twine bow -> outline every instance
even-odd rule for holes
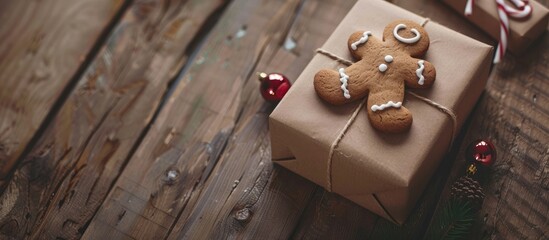
[[[498,45],[494,59],[493,63],[499,63],[504,56],[507,48],[508,43],[509,29],[509,21],[508,17],[519,19],[527,17],[531,14],[532,10],[528,0],[510,0],[517,8],[512,7],[506,4],[504,0],[495,0],[497,5],[498,14],[500,21],[500,37]],[[464,13],[467,16],[472,15],[473,10],[474,0],[467,0],[467,1]]]

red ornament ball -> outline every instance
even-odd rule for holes
[[[277,103],[282,100],[282,99],[287,92],[291,86],[291,82],[284,75],[277,73],[272,73],[268,74],[264,73],[259,73],[259,79],[261,83],[260,86],[260,91],[264,99],[269,102]]]
[[[493,144],[489,141],[480,139],[475,141],[468,146],[466,153],[466,157],[469,162],[473,163],[477,163],[482,165],[488,167],[492,165],[496,159],[496,149]]]

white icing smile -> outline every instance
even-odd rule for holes
[[[357,41],[352,43],[351,45],[351,49],[353,50],[357,50],[357,46],[361,44],[365,44],[363,43],[367,42],[369,36],[371,36],[371,32],[369,31],[367,31],[363,33],[363,37],[362,37],[358,40]]]
[[[419,41],[421,36],[418,30],[414,28],[413,27],[410,31],[414,33],[415,35],[414,37],[410,38],[405,38],[399,35],[398,32],[401,29],[406,28],[406,25],[404,24],[399,24],[394,28],[393,33],[394,37],[399,41],[401,42],[410,44],[415,43]]]
[[[425,67],[424,66],[424,60],[419,60],[418,63],[419,67],[416,71],[416,74],[418,78],[418,83],[419,85],[423,85],[424,83],[425,77],[424,79],[423,72]]]
[[[349,76],[345,74],[344,68],[340,68],[339,70],[340,80],[341,84],[342,82],[341,89],[343,90],[343,94],[346,99],[350,99],[350,94],[347,88],[348,84]]]
[[[392,101],[390,101],[384,104],[378,105],[373,105],[371,108],[372,111],[374,112],[378,111],[383,110],[389,107],[400,108],[402,106],[402,102],[398,102],[396,103]]]

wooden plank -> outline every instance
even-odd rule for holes
[[[0,187],[4,186],[5,181],[23,152],[68,84],[75,81],[82,73],[85,68],[85,63],[93,54],[92,49],[100,37],[107,33],[114,17],[122,10],[123,0],[89,0],[75,1],[71,0],[49,1],[29,1],[9,0],[0,2],[0,37],[3,41],[0,45],[0,75],[2,79],[0,83]]]
[[[136,1],[109,37],[106,43],[59,112],[36,145],[18,167],[4,194],[0,196],[0,238],[16,238],[75,239],[81,236],[140,141],[163,97],[168,90],[169,82],[173,80],[184,65],[196,44],[192,42],[199,30],[208,28],[207,24],[214,18],[216,9],[224,7],[225,0],[198,1],[159,1]]]
[[[235,127],[234,137],[229,140],[224,152],[193,207],[187,207],[183,212],[168,239],[202,239],[206,238],[223,239],[231,238],[246,239],[286,239],[290,237],[312,195],[317,188],[314,184],[279,167],[273,168],[270,158],[270,141],[267,120],[270,111],[257,92],[257,84],[248,84],[242,93],[249,96]],[[281,45],[273,47],[274,54],[260,59],[257,69],[275,69],[296,78],[313,55],[314,50],[324,42],[353,5],[353,0],[343,4],[332,1],[305,1],[295,25],[294,32],[300,35],[294,37],[299,48],[299,55],[288,51]],[[239,179],[236,187],[231,186],[233,179]],[[217,203],[207,199],[220,199]],[[250,81],[255,81],[255,76]]]
[[[134,156],[83,237],[89,239],[106,238],[115,234],[123,234],[132,238],[189,238],[194,239],[236,237],[260,238],[265,237],[283,238],[290,235],[300,215],[316,188],[313,184],[285,170],[274,168],[270,161],[269,140],[267,130],[267,117],[273,107],[262,100],[257,91],[258,85],[254,75],[256,70],[281,71],[294,80],[313,55],[315,49],[322,44],[351,6],[352,2],[341,4],[328,1],[305,1],[302,11],[298,11],[299,1],[264,1],[238,0],[231,5],[197,57],[197,61],[186,74]],[[289,52],[282,47],[289,32],[298,45]]]
[[[484,138],[492,140],[498,152],[498,157],[491,173],[485,177],[486,181],[484,185],[486,197],[480,215],[482,219],[473,229],[472,239],[549,239],[549,195],[547,190],[549,186],[548,168],[549,164],[549,104],[549,53],[549,37],[545,35],[524,55],[519,57],[508,55],[502,63],[497,66],[491,76],[487,90],[474,114],[474,120],[459,154],[460,161],[456,161],[440,202],[448,200],[450,185],[463,173],[465,165],[464,157],[466,145],[476,139]],[[548,7],[548,1],[543,2]]]
[[[291,237],[293,239],[377,239],[369,237],[378,219],[374,214],[350,201],[334,193],[329,193],[319,186],[312,200],[307,207],[300,219],[299,223]]]

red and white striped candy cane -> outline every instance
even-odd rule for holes
[[[528,0],[510,0],[517,8],[512,7],[506,4],[504,0],[495,0],[497,5],[497,9],[500,20],[500,37],[494,60],[494,63],[499,63],[505,54],[507,47],[508,43],[509,29],[509,21],[508,17],[517,18],[517,19],[526,17],[530,15],[532,11],[531,7]],[[466,4],[465,11],[465,15],[472,15],[472,9],[474,4],[474,0],[468,0]]]
[[[467,0],[464,13],[467,17],[468,16],[472,14],[472,8],[474,4],[474,0]]]

